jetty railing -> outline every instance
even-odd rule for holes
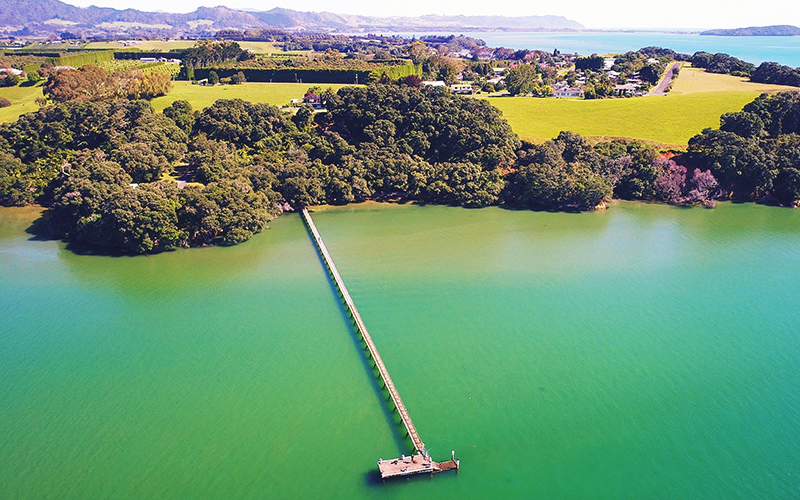
[[[366,345],[371,358],[374,363],[398,413],[416,452],[427,456],[424,444],[420,437],[404,403],[376,347],[336,266],[307,209],[303,207],[302,215],[309,229],[342,298],[355,324],[357,330]]]

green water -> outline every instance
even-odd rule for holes
[[[128,258],[76,255],[57,242],[32,240],[25,232],[36,212],[0,209],[0,497],[4,499],[240,499],[295,498],[794,499],[800,495],[800,211],[759,206],[723,204],[713,211],[623,202],[602,213],[564,214],[371,204],[319,212],[313,215],[428,449],[440,460],[457,451],[462,471],[384,483],[375,480],[375,461],[407,451],[299,216],[290,214],[273,222],[270,229],[237,247],[183,250],[155,256]]]

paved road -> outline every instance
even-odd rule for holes
[[[649,95],[665,95],[667,88],[672,81],[672,77],[675,70],[680,67],[680,62],[676,62],[668,69],[664,77],[659,84]]]

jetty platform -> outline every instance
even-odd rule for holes
[[[379,459],[378,464],[379,470],[383,479],[417,474],[430,473],[430,474],[450,470],[459,470],[459,460],[456,460],[453,451],[452,460],[444,462],[436,462],[431,459],[429,453],[419,454],[408,456],[404,455],[397,459],[387,460]]]
[[[458,469],[459,463],[452,452],[452,461],[439,463],[433,461],[428,454],[408,411],[384,363],[372,338],[369,333],[343,280],[307,208],[302,208],[302,216],[311,233],[315,243],[354,323],[356,330],[366,345],[370,357],[378,370],[382,382],[387,391],[409,437],[414,447],[414,453],[408,457],[404,455],[397,459],[387,460],[379,460],[378,465],[382,478],[425,473],[433,473],[445,470]]]

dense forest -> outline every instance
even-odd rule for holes
[[[50,236],[83,241],[132,253],[149,253],[177,247],[237,243],[250,238],[283,210],[324,203],[340,204],[369,199],[400,199],[475,207],[499,204],[532,209],[589,210],[601,207],[612,198],[661,200],[670,203],[703,203],[710,206],[717,197],[744,198],[793,205],[800,197],[800,142],[797,137],[800,109],[798,93],[762,96],[740,113],[722,116],[722,130],[707,130],[691,140],[690,151],[679,163],[661,156],[654,146],[636,141],[618,140],[594,144],[568,131],[540,145],[520,142],[499,112],[485,101],[455,96],[442,89],[417,87],[419,79],[405,78],[396,82],[322,93],[326,114],[304,106],[291,118],[275,106],[224,99],[199,112],[181,100],[157,114],[146,101],[121,99],[106,101],[75,100],[49,105],[0,128],[0,203],[13,206],[37,202],[49,207],[47,225]]]
[[[721,118],[720,130],[707,129],[689,141],[689,154],[692,164],[710,170],[718,180],[722,196],[742,200],[756,200],[764,203],[797,206],[800,199],[800,106],[800,92],[786,92],[773,95],[764,94],[745,106],[741,112],[724,114]]]
[[[753,64],[743,61],[738,58],[722,53],[713,54],[701,51],[693,54],[688,60],[694,67],[702,68],[711,73],[726,74],[730,74],[734,76],[742,76],[747,77],[751,75],[756,68]]]

